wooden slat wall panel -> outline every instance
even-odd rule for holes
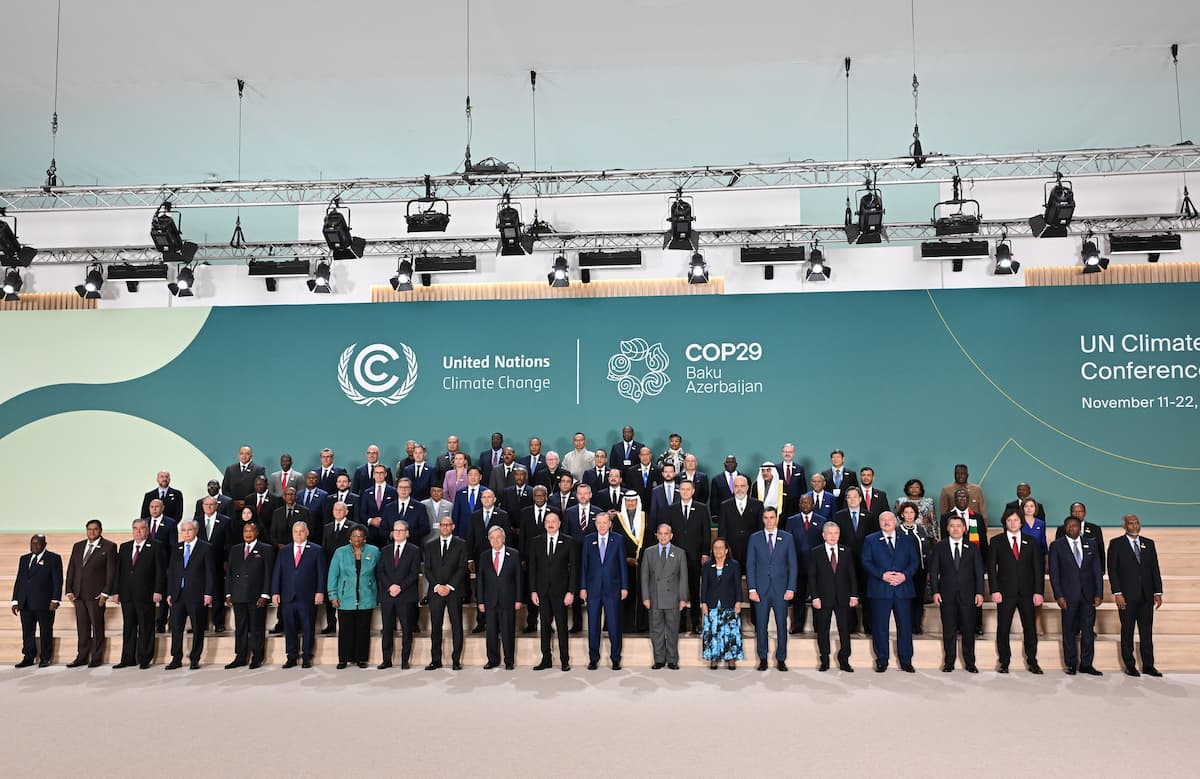
[[[435,284],[428,287],[417,286],[411,292],[397,292],[386,286],[371,286],[372,302],[494,300],[628,297],[652,296],[703,295],[724,294],[724,278],[712,278],[708,284],[693,285],[682,279],[643,279],[594,281],[586,285],[574,279],[568,288],[552,288],[543,282],[508,282],[469,284]]]
[[[1029,268],[1025,272],[1026,286],[1104,285],[1196,282],[1200,281],[1200,263],[1191,262],[1167,263],[1114,264],[1101,273],[1083,274],[1081,266]]]
[[[73,292],[56,292],[54,293],[21,293],[19,301],[6,301],[0,300],[0,311],[9,310],[68,310],[97,309],[97,299],[85,299]]]

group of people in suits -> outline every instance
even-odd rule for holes
[[[18,573],[13,605],[25,633],[23,665],[49,663],[48,643],[60,589],[74,602],[79,646],[71,666],[100,664],[103,655],[105,602],[121,605],[125,624],[120,667],[147,666],[153,661],[155,632],[171,631],[170,668],[181,667],[186,627],[193,633],[190,666],[199,665],[206,628],[223,633],[226,608],[235,614],[235,657],[227,667],[261,666],[265,654],[266,606],[277,605],[279,622],[271,634],[284,634],[288,666],[312,664],[318,607],[326,606],[325,634],[338,634],[339,666],[366,665],[372,612],[381,610],[385,669],[393,664],[396,626],[401,634],[400,665],[410,667],[419,607],[427,604],[432,621],[431,668],[442,667],[443,622],[450,620],[452,667],[462,667],[464,604],[476,604],[476,632],[486,633],[488,667],[513,666],[518,611],[525,610],[524,632],[541,631],[542,669],[551,667],[554,636],[562,669],[569,669],[569,633],[580,633],[586,608],[590,669],[599,665],[601,630],[607,630],[612,667],[620,668],[623,633],[649,632],[656,667],[678,668],[680,632],[699,634],[711,665],[739,660],[742,576],[753,611],[759,669],[767,669],[769,620],[775,618],[775,666],[787,670],[787,635],[804,631],[810,607],[823,671],[829,668],[833,620],[839,633],[838,667],[850,672],[850,633],[871,634],[877,672],[890,665],[890,625],[896,624],[898,665],[912,671],[912,635],[921,630],[926,592],[941,611],[945,671],[954,669],[959,637],[964,667],[975,671],[974,638],[981,633],[985,574],[997,612],[999,669],[1007,673],[1012,658],[1007,635],[1014,615],[1023,620],[1025,664],[1038,674],[1036,619],[1047,568],[1061,610],[1067,673],[1093,673],[1095,607],[1102,601],[1105,554],[1101,532],[1079,503],[1047,547],[1044,510],[1024,483],[1003,514],[1004,533],[988,539],[983,495],[961,464],[939,498],[938,515],[914,478],[892,512],[871,468],[849,469],[840,448],[830,452],[830,467],[808,477],[791,443],[782,447],[780,463],[764,462],[756,475],[741,473],[734,455],[709,479],[675,433],[657,459],[627,425],[612,448],[591,450],[580,432],[563,458],[531,438],[528,455],[520,458],[498,431],[473,463],[453,435],[431,464],[424,446],[412,441],[393,471],[373,444],[352,474],[325,448],[318,467],[301,473],[287,453],[270,475],[246,445],[184,520],[184,498],[164,469],[144,497],[132,540],[116,548],[93,519],[66,566],[36,535]],[[1109,544],[1107,569],[1121,616],[1123,664],[1136,675],[1132,633],[1140,631],[1143,672],[1154,676],[1152,622],[1163,590],[1153,543],[1141,537],[1137,517],[1125,518],[1125,535]],[[458,466],[463,484],[444,496],[443,487]]]

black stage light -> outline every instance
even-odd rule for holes
[[[1014,275],[1020,270],[1020,262],[1013,259],[1011,245],[1003,240],[996,245],[995,254],[995,260],[994,275]]]
[[[547,276],[549,286],[553,288],[564,288],[569,287],[569,268],[567,259],[564,255],[560,255],[555,258],[551,272]]]
[[[670,203],[669,215],[667,220],[670,226],[664,237],[664,249],[698,251],[698,237],[692,226],[695,220],[693,204],[688,199],[684,197],[682,187],[677,189],[675,199]]]
[[[190,297],[194,295],[193,291],[195,282],[194,277],[194,271],[190,266],[184,265],[179,268],[177,272],[176,281],[168,284],[168,289],[171,295],[177,297]]]
[[[423,197],[408,201],[406,219],[408,232],[446,232],[450,218],[449,207],[447,200],[434,196],[432,188],[430,175],[425,175],[426,195]]]
[[[1057,173],[1054,185],[1048,183],[1044,185],[1045,202],[1043,213],[1030,218],[1029,223],[1034,237],[1044,238],[1067,237],[1075,208],[1075,199],[1071,182],[1063,179],[1061,173]]]
[[[1110,262],[1109,258],[1100,256],[1099,250],[1094,240],[1088,239],[1083,242],[1081,250],[1081,255],[1083,262],[1083,273],[1098,273],[1108,268]]]
[[[512,204],[509,194],[505,193],[498,206],[497,213],[496,227],[499,233],[499,240],[498,251],[501,256],[519,256],[527,253],[523,245],[521,214],[518,208]]]
[[[129,263],[115,263],[108,266],[107,277],[109,281],[124,281],[129,292],[134,293],[139,291],[140,283],[144,281],[166,281],[168,274],[168,269],[166,263],[133,264]]]
[[[845,232],[848,243],[860,245],[880,243],[887,236],[883,226],[884,208],[881,193],[871,179],[864,181],[864,188],[858,191],[863,193],[860,198],[856,221],[852,222],[849,203],[847,205],[845,219]]]
[[[306,283],[310,292],[321,294],[328,294],[331,290],[331,272],[330,265],[326,262],[319,262],[313,276]]]
[[[16,218],[12,216],[12,226],[7,221],[0,218],[0,265],[11,267],[28,267],[38,252],[36,248],[29,246],[23,246],[19,243],[16,233]],[[0,217],[6,216],[5,210],[0,207]]]
[[[956,174],[952,180],[953,193],[951,199],[935,204],[933,221],[936,236],[976,234],[982,220],[980,203],[974,199],[964,199],[961,195],[961,178]],[[940,214],[938,211],[945,207]]]
[[[18,268],[12,268],[5,274],[2,286],[0,288],[3,293],[3,300],[10,302],[20,301],[19,293],[23,285],[23,282]]]
[[[1155,235],[1111,235],[1109,241],[1109,250],[1111,255],[1132,254],[1143,254],[1158,255],[1164,253],[1177,253],[1182,251],[1181,235],[1172,233]]]
[[[190,262],[194,257],[198,248],[197,244],[184,240],[179,225],[172,216],[172,205],[170,201],[164,201],[156,211],[152,219],[150,234],[154,247],[162,253],[164,261],[171,260]]]
[[[808,265],[806,272],[806,281],[813,282],[827,281],[831,275],[831,270],[826,263],[824,259],[822,250],[814,246],[809,256]]]
[[[267,292],[277,292],[277,277],[285,277],[308,276],[310,268],[308,260],[296,258],[292,260],[250,260],[248,264],[248,274],[253,277],[263,277]]]
[[[709,269],[706,262],[700,253],[694,253],[689,264],[688,277],[688,284],[704,284],[709,283],[710,277]]]
[[[397,274],[388,281],[394,291],[413,291],[413,285],[412,281],[413,271],[413,264],[411,260],[403,260],[398,263]]]
[[[329,249],[333,260],[346,260],[362,257],[365,250],[366,240],[351,234],[350,226],[346,217],[340,210],[340,199],[335,197],[328,206],[324,219],[322,231],[324,238]]]
[[[99,299],[101,296],[100,290],[102,289],[104,281],[101,265],[97,263],[90,266],[86,274],[83,284],[75,286],[75,290],[81,298],[90,299]]]

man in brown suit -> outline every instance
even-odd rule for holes
[[[102,525],[97,518],[86,523],[86,538],[73,545],[65,581],[66,599],[74,604],[78,636],[77,656],[67,667],[97,667],[102,664],[104,639],[104,610],[107,599],[114,592],[118,561],[118,549],[115,543],[101,537]]]

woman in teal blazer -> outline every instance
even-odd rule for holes
[[[375,570],[381,553],[377,547],[366,544],[366,529],[360,526],[351,531],[349,545],[338,548],[333,554],[328,579],[328,595],[339,616],[338,647],[338,669],[345,669],[349,663],[355,663],[361,668],[366,668],[369,654],[369,634],[373,611],[378,605],[377,584]]]

